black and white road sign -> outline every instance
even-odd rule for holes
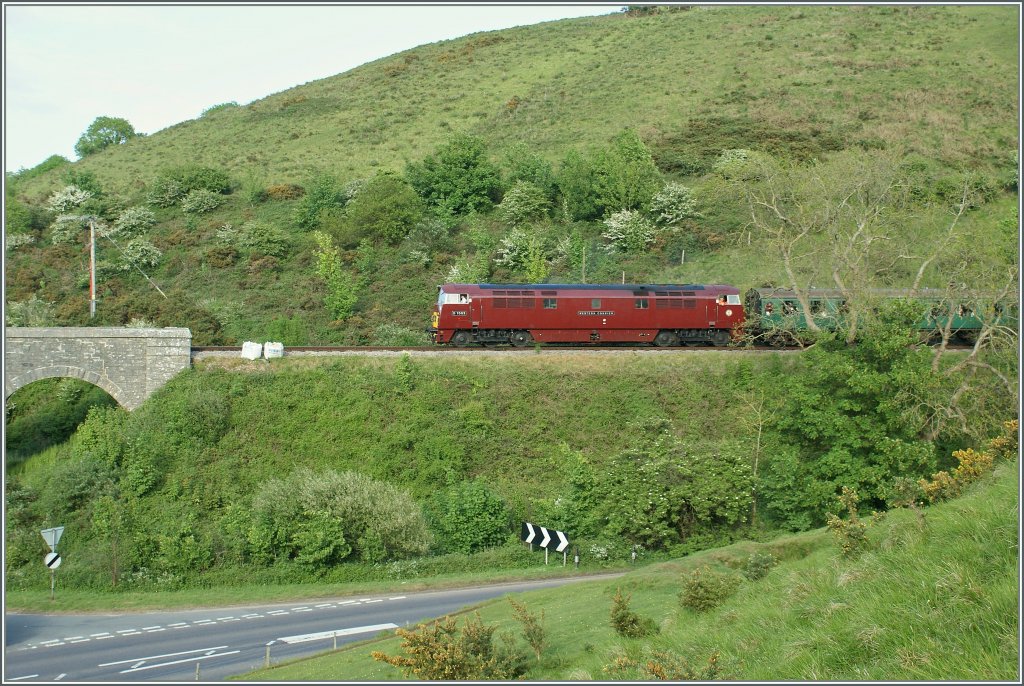
[[[549,530],[544,527],[527,522],[523,522],[521,538],[525,543],[532,543],[536,542],[541,548],[548,549],[553,547],[558,552],[564,552],[570,543],[565,533],[557,530]]]
[[[51,551],[55,551],[57,545],[65,528],[63,526],[42,530],[41,533],[42,536],[51,550]]]
[[[55,552],[52,552],[47,554],[44,558],[44,562],[47,567],[51,569],[54,569],[60,566],[61,562],[61,558],[59,554]]]

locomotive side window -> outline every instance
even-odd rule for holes
[[[644,298],[639,298],[635,300],[635,309],[648,309],[649,305],[648,299]]]
[[[601,306],[601,299],[597,298],[593,298],[592,301],[592,309],[599,309]]]
[[[740,296],[737,294],[728,294],[727,297],[727,304],[732,305],[740,305]]]
[[[543,298],[543,305],[544,309],[557,309],[557,300],[554,298]]]

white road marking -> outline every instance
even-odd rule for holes
[[[175,629],[184,628],[188,628],[188,624],[184,622],[176,622],[178,623],[173,623],[168,625],[169,628]]]
[[[257,613],[248,613],[250,614],[243,615],[242,618],[245,619],[256,618],[260,618],[264,615]]]
[[[390,600],[397,600],[406,599],[406,596],[396,596],[398,597],[393,597],[387,598]]]
[[[67,637],[63,640],[68,641],[72,641],[79,640],[85,638],[82,636],[76,636],[72,637]]]
[[[333,607],[334,603],[322,603],[324,604],[319,604],[315,606],[319,608]]]
[[[63,679],[66,675],[66,673],[60,673],[56,678],[55,676],[54,681],[59,681]]]
[[[239,619],[233,616],[228,616],[230,617],[223,617],[217,618],[216,622],[217,621],[221,621],[225,622],[232,621],[240,621]]]
[[[34,674],[30,675],[22,676],[20,677],[10,678],[9,681],[19,681],[19,680],[35,678],[39,676],[38,674]]]
[[[69,643],[74,644],[91,641],[90,640],[92,639],[86,638],[82,638],[84,639],[73,640],[69,641]]]
[[[136,672],[188,662],[201,660],[209,658],[240,653],[240,649],[223,653],[210,654],[163,663],[155,664],[137,668],[133,668],[121,671],[122,674]]]
[[[100,638],[111,637],[111,634],[108,632],[102,632],[100,633],[90,634],[90,637],[100,639]]]
[[[367,604],[381,602],[383,602],[383,599],[371,599],[373,600],[368,600],[364,602]]]
[[[385,630],[386,629],[397,628],[397,625],[390,623],[385,624],[371,625],[346,629],[341,629],[286,637],[282,637],[277,640],[287,643],[298,643],[341,636]]]
[[[206,648],[158,655],[133,658],[120,661],[99,664],[98,667],[112,666],[134,662],[141,664],[148,660],[152,660],[173,657],[190,654],[220,650],[228,646],[215,646],[217,647]]]

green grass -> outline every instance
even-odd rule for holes
[[[959,499],[925,509],[925,529],[908,510],[893,511],[869,529],[870,548],[858,558],[842,558],[829,533],[822,529],[761,544],[742,543],[639,569],[620,579],[573,584],[571,593],[556,588],[517,595],[533,614],[543,610],[549,641],[539,664],[530,659],[525,678],[532,681],[593,680],[616,678],[604,669],[622,656],[645,663],[652,651],[670,651],[700,668],[713,653],[720,653],[720,678],[749,681],[788,681],[1017,680],[1019,675],[1017,544],[1017,463],[1003,465]],[[400,638],[384,636],[314,657],[242,675],[244,680],[293,681],[369,681],[401,679],[399,669],[370,659],[371,650],[400,654]],[[735,570],[753,550],[769,550],[782,560],[762,581],[743,582],[736,593],[716,609],[698,615],[680,606],[677,597],[683,572],[704,565]],[[631,609],[656,621],[661,633],[650,639],[619,639],[608,624],[611,599],[618,588],[632,594]],[[520,647],[527,650],[509,604],[501,598],[479,608],[482,619],[517,637]]]

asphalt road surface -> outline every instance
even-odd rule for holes
[[[46,615],[7,613],[5,617],[5,655],[2,683],[20,682],[217,681],[264,667],[269,656],[271,664],[332,649],[336,645],[363,640],[384,632],[448,614],[466,606],[506,594],[607,577],[588,576],[430,592],[381,594],[270,605],[179,611],[107,614]]]

